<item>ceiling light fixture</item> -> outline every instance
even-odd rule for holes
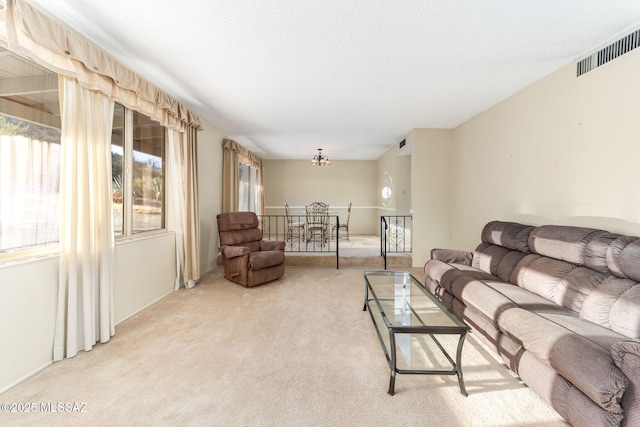
[[[327,156],[323,155],[322,152],[322,148],[318,148],[318,154],[314,155],[312,160],[310,161],[311,165],[323,166],[327,165],[331,165],[331,163]]]

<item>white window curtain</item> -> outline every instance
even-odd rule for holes
[[[169,174],[172,190],[172,201],[175,220],[177,271],[174,288],[176,291],[182,286],[189,288],[194,287],[199,277],[199,223],[197,189],[197,154],[196,150],[197,142],[197,130],[189,125],[184,132],[168,131],[168,150],[167,155]]]
[[[26,135],[0,135],[0,252],[41,247],[57,244],[59,237],[58,221],[59,203],[58,191],[59,185],[60,153],[60,143],[39,140]]]
[[[60,272],[56,324],[54,340],[54,361],[74,356],[81,350],[89,351],[95,343],[108,341],[115,332],[113,301],[113,278],[114,246],[111,185],[111,133],[114,104],[105,94],[81,87],[75,79],[59,76],[59,91],[62,127],[61,140],[61,171],[60,194],[61,213],[60,222]]]
[[[199,117],[175,99],[143,79],[98,48],[85,38],[24,0],[5,0],[5,12],[0,14],[0,39],[6,41],[10,50],[20,53],[62,75],[60,94],[63,135],[61,169],[61,211],[60,240],[61,252],[60,285],[54,344],[54,360],[74,356],[80,350],[90,350],[95,343],[108,341],[115,331],[114,323],[112,274],[113,270],[113,228],[111,208],[111,193],[110,137],[114,100],[159,122],[164,126],[180,132],[195,132],[201,128]],[[185,242],[185,259],[191,259],[181,269],[188,282],[197,280],[198,273],[197,238]],[[197,200],[189,201],[197,195],[195,190],[187,193],[186,228],[192,230],[198,227],[197,209],[189,208],[197,205]],[[187,177],[188,187],[197,185]]]

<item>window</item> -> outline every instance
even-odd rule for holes
[[[250,165],[241,161],[239,163],[239,187],[238,189],[239,197],[238,201],[239,211],[250,211],[259,213],[257,208],[259,205],[258,197],[259,193],[257,186],[258,180],[258,170]]]
[[[59,188],[60,166],[60,126],[58,92],[58,80],[56,74],[0,47],[0,254],[39,248],[55,246],[59,241]]]
[[[127,109],[120,104],[116,104],[114,110],[111,151],[112,151],[112,183],[114,230],[115,236],[128,236],[143,232],[159,230],[165,228],[165,186],[164,179],[165,157],[165,129],[157,122],[142,114]]]
[[[11,253],[46,249],[57,248],[59,241],[60,205],[61,129],[57,74],[5,49],[0,46],[0,258],[14,257]],[[165,185],[164,181],[166,129],[148,117],[116,104],[114,110],[112,140],[112,185],[114,230],[116,236],[129,236],[165,228]]]
[[[124,175],[123,168],[124,146],[124,128],[125,110],[123,106],[115,103],[112,130],[111,146],[112,174],[113,220],[114,234],[118,236],[124,235]]]

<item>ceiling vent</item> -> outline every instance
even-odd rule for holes
[[[402,149],[406,144],[406,139],[402,140],[399,144],[399,149]]]
[[[636,48],[640,45],[640,30],[637,30],[630,34],[602,49],[585,58],[578,62],[577,67],[577,76],[580,76],[626,53]]]

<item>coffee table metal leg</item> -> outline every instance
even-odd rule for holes
[[[393,396],[395,392],[394,390],[395,386],[396,368],[396,349],[395,334],[389,329],[390,341],[390,355],[391,359],[390,374],[390,380],[388,393]]]
[[[363,311],[366,311],[367,309],[368,291],[368,286],[365,282],[365,291],[364,304]]]
[[[466,397],[468,396],[464,383],[462,371],[461,356],[462,358],[462,349],[466,335],[466,332],[461,334],[459,340],[457,348],[456,359],[456,376],[457,374],[460,390],[462,395]]]

